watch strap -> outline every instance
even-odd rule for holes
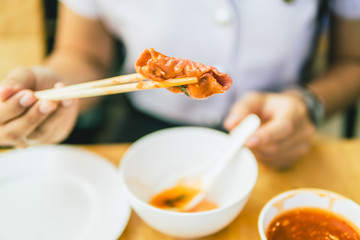
[[[324,105],[317,95],[307,88],[302,86],[297,86],[289,88],[286,90],[294,91],[300,95],[306,105],[309,117],[312,123],[317,127],[322,124],[325,118],[325,109]]]

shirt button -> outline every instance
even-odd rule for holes
[[[218,8],[214,13],[214,18],[217,23],[223,25],[227,25],[231,23],[232,19],[232,14],[230,10],[231,9],[225,8]]]

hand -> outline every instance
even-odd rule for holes
[[[234,105],[224,122],[224,127],[228,130],[232,129],[247,115],[251,113],[257,114],[260,118],[262,122],[261,126],[253,135],[249,137],[245,145],[252,151],[258,160],[280,169],[291,166],[298,158],[308,152],[310,145],[310,140],[315,132],[315,127],[311,122],[308,115],[306,106],[301,97],[293,93],[251,93],[246,95]]]
[[[26,147],[33,144],[58,143],[65,139],[70,133],[76,121],[78,115],[79,109],[77,100],[68,100],[59,102],[35,99],[34,91],[53,87],[60,87],[64,85],[59,82],[58,77],[48,69],[44,67],[33,67],[31,68],[17,68],[11,71],[6,78],[0,82],[0,146]]]

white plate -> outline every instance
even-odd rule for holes
[[[0,240],[18,240],[22,239],[31,240],[116,240],[126,227],[131,211],[123,193],[119,174],[115,166],[101,157],[90,152],[73,147],[56,145],[45,145],[26,149],[12,150],[0,155]]]

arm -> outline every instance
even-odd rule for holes
[[[86,19],[74,13],[63,5],[60,5],[60,9],[57,28],[55,47],[53,52],[44,64],[61,77],[61,81],[68,85],[88,81],[104,78],[108,74],[112,63],[114,47],[113,39],[109,32],[104,27],[101,23],[102,22]],[[94,98],[89,99],[81,99],[82,105],[88,105],[94,102]]]
[[[360,20],[354,21],[345,20],[334,17],[332,22],[331,29],[330,61],[331,67],[327,73],[308,86],[310,90],[314,92],[322,101],[324,104],[327,117],[339,110],[343,109],[347,106],[355,101],[360,95]]]
[[[310,140],[314,133],[314,126],[310,120],[305,103],[299,94],[293,91],[287,91],[279,94],[267,93],[251,93],[245,96],[234,105],[224,123],[225,128],[229,130],[233,129],[248,113],[256,113],[262,120],[262,126],[247,141],[246,146],[252,150],[258,160],[270,165],[280,168],[288,167],[293,163],[301,156],[307,152],[310,146]],[[331,52],[332,60],[332,64],[329,70],[326,74],[309,85],[308,88],[312,91],[322,100],[325,105],[326,113],[328,115],[346,106],[355,100],[360,95],[360,21],[348,21],[336,19],[332,28],[332,47]]]
[[[37,67],[17,68],[10,72],[6,78],[1,81],[0,86],[0,146],[13,146],[24,147],[30,144],[55,143],[62,141],[69,135],[75,123],[81,108],[88,107],[96,103],[96,98],[86,99],[80,101],[74,100],[58,102],[41,100],[36,99],[33,92],[37,90],[52,88],[56,83],[58,87],[62,84],[72,84],[102,78],[106,75],[111,65],[113,46],[112,38],[99,21],[89,20],[77,15],[61,4],[60,9],[56,42],[54,51],[45,62],[43,66]]]

